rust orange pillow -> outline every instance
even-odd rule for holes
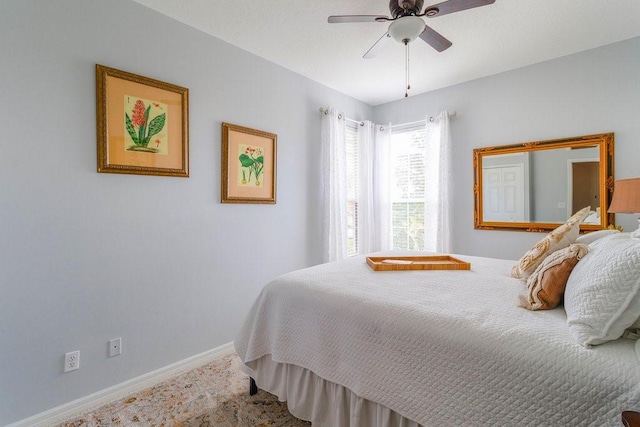
[[[521,297],[519,305],[530,310],[543,310],[555,308],[561,301],[563,297],[567,281],[573,269],[578,262],[589,250],[587,245],[583,244],[571,244],[569,247],[556,251],[550,255],[539,265],[531,276],[527,279],[527,293],[526,297]]]

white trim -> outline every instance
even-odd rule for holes
[[[428,118],[421,120],[406,123],[396,124],[391,126],[392,131],[404,131],[425,126],[427,122],[434,122],[437,118],[433,116],[429,116]],[[450,119],[454,119],[457,115],[456,111],[450,112],[452,113],[447,112]],[[406,127],[408,129],[403,129]]]
[[[422,120],[401,124],[391,125],[391,130],[392,134],[396,134],[400,133],[409,132],[417,130],[421,130],[425,128],[427,120]]]
[[[232,354],[235,350],[232,342],[223,345],[156,370],[131,379],[121,383],[75,400],[11,424],[5,427],[39,426],[59,424],[63,422],[90,410],[104,405],[123,397],[154,386],[175,376],[208,363],[216,359]]]

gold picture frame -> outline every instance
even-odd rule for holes
[[[593,211],[600,214],[596,222],[586,220],[580,224],[581,233],[605,229],[614,222],[614,214],[607,211],[613,194],[614,172],[614,132],[606,133],[565,138],[477,148],[473,149],[474,187],[474,228],[481,230],[510,230],[532,232],[548,232],[555,229],[580,208],[590,205]],[[521,201],[524,212],[535,213],[522,219],[512,220],[486,215],[492,209],[485,209],[486,206],[501,206],[507,203],[497,204],[485,199],[486,194],[500,194],[497,190],[488,191],[491,187],[491,182],[486,182],[485,168],[506,169],[522,169],[522,174],[525,178],[520,191],[511,190],[513,194],[522,193]],[[572,174],[574,165],[588,165],[596,171],[576,181]],[[587,201],[574,195],[574,187],[580,190],[587,189],[589,193]],[[547,207],[541,215],[541,206]],[[552,210],[556,216],[547,215]],[[547,195],[554,195],[545,200],[541,203]],[[492,182],[501,182],[499,178]],[[508,172],[515,176],[516,172]],[[511,188],[519,188],[513,184]],[[574,186],[574,180],[579,184]]]
[[[188,89],[142,76],[96,64],[97,157],[97,171],[103,173],[115,173],[189,177],[188,114]]]
[[[262,131],[228,123],[222,123],[222,188],[221,203],[230,203],[271,204],[276,204],[276,178],[277,134]]]

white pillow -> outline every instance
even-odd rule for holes
[[[572,224],[576,222],[579,223],[583,222],[589,213],[591,208],[592,207],[588,206],[581,209],[572,215],[566,222]]]
[[[584,223],[589,224],[598,224],[602,221],[601,220],[599,212],[591,211],[588,215],[583,221]]]
[[[581,235],[576,239],[575,243],[580,243],[590,245],[588,244],[592,243],[597,240],[612,234],[620,233],[620,231],[613,229],[606,229],[602,230],[599,230],[588,233]]]
[[[590,245],[590,250],[575,267],[568,279],[565,291],[564,302],[569,329],[577,342],[586,347],[599,344],[620,338],[626,329],[640,317],[640,239],[635,239],[625,233],[616,233],[598,240]]]

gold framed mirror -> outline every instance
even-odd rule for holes
[[[613,214],[607,213],[613,190],[614,176],[614,133],[605,133],[560,139],[530,142],[501,146],[475,148],[473,154],[474,178],[474,228],[486,230],[514,230],[534,232],[541,232],[553,230],[563,223],[574,213],[588,205],[592,209],[580,226],[581,231],[592,231],[606,228],[613,223]]]

